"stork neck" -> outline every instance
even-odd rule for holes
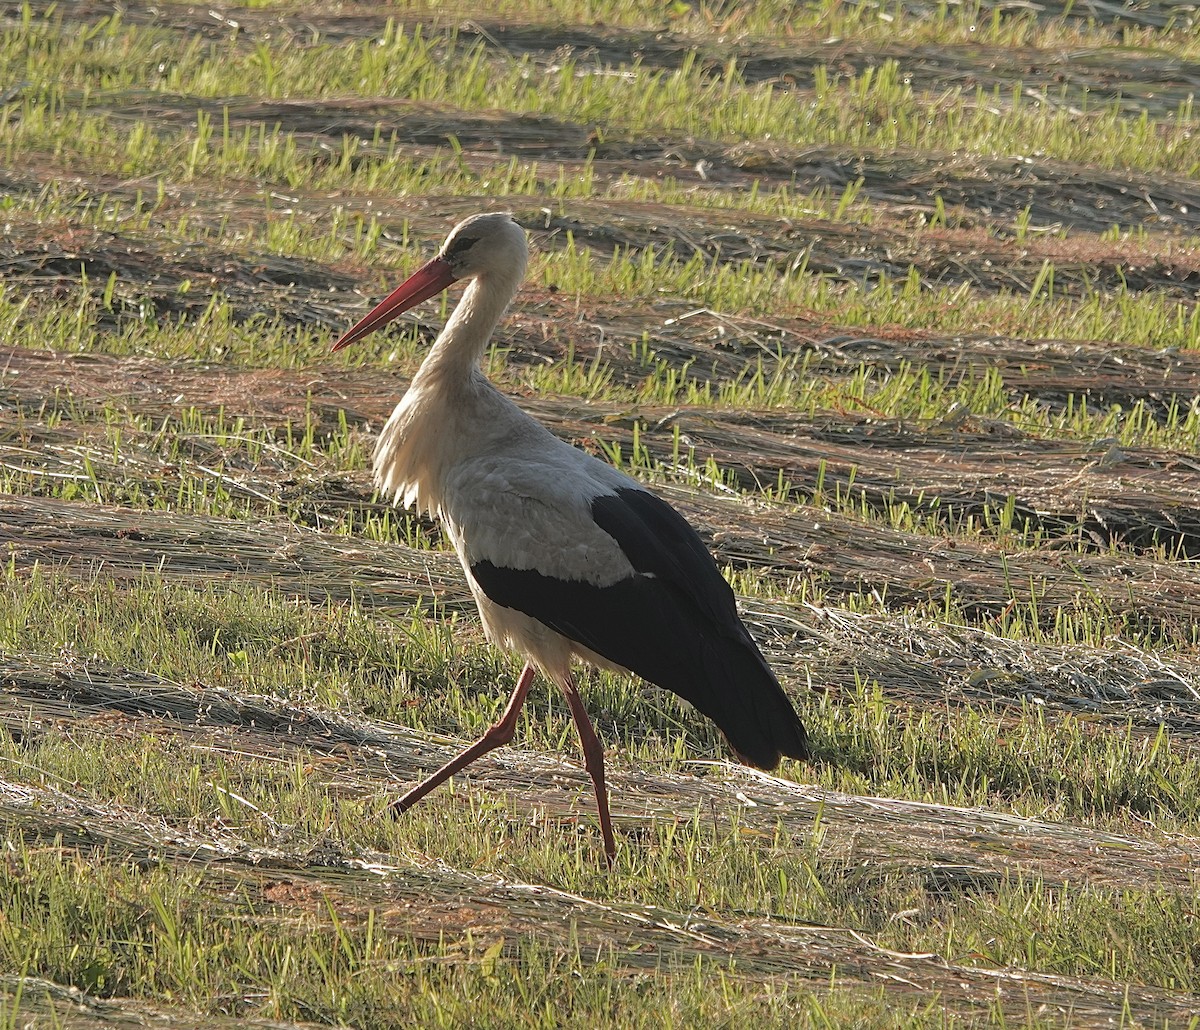
[[[469,283],[462,297],[422,365],[421,376],[445,375],[461,381],[466,380],[477,366],[497,324],[515,293],[517,284],[491,278],[476,278]]]

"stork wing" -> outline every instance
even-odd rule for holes
[[[681,591],[709,616],[712,630],[741,639],[749,637],[737,614],[735,595],[719,571],[711,555],[692,526],[670,505],[654,494],[640,488],[625,488],[596,497],[592,504],[592,515],[597,525],[615,540],[638,574],[656,578]]]
[[[592,523],[617,544],[632,571],[603,585],[574,578],[562,578],[534,568],[513,568],[477,558],[469,568],[485,594],[496,603],[525,613],[604,658],[682,696],[718,724],[742,759],[758,766],[774,767],[781,753],[803,758],[806,752],[804,733],[795,712],[738,616],[734,596],[696,532],[668,503],[631,483],[594,497],[591,503]]]

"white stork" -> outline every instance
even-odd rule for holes
[[[489,641],[521,652],[527,661],[503,715],[481,739],[392,804],[394,814],[403,812],[475,759],[510,741],[536,668],[562,689],[580,735],[586,768],[594,785],[606,855],[611,865],[616,853],[605,787],[603,753],[570,670],[573,656],[595,665],[630,672],[683,697],[718,725],[741,762],[773,769],[782,757],[807,758],[806,730],[736,611],[734,595],[695,531],[670,505],[615,468],[555,437],[491,384],[478,366],[488,340],[523,279],[528,255],[525,233],[508,213],[485,213],[465,219],[452,231],[439,252],[332,345],[340,350],[461,279],[469,281],[461,300],[384,427],[373,458],[376,484],[395,499],[439,517],[460,559]]]

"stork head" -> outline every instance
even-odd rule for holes
[[[523,277],[528,257],[528,250],[524,231],[507,212],[477,214],[462,221],[452,230],[436,256],[416,271],[353,327],[334,343],[332,350],[336,351],[373,332],[411,308],[442,291],[459,279],[498,280],[512,291]]]
[[[450,266],[455,279],[480,277],[493,274],[511,277],[516,269],[517,278],[523,275],[528,255],[525,232],[515,221],[509,212],[477,214],[462,221],[453,229],[437,255]]]

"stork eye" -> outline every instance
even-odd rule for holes
[[[457,236],[447,244],[442,256],[446,259],[454,259],[462,256],[479,241],[477,237],[463,236]]]

